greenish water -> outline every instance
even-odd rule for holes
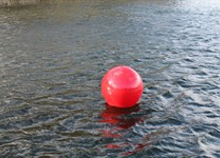
[[[68,0],[66,1],[52,1],[42,2],[33,6],[0,9],[0,157],[139,157],[220,157],[220,151],[220,68],[220,2],[216,0],[205,1],[201,0],[156,0],[121,0],[117,1],[103,0]],[[142,76],[145,87],[143,96],[139,104],[134,109],[121,110],[108,107],[100,94],[100,82],[106,71],[114,66],[121,64],[131,66]]]

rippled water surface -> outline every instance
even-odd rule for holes
[[[120,0],[116,1],[108,0],[67,0],[65,1],[46,1],[33,6],[6,8],[0,8],[0,157],[139,157],[220,157],[220,4],[219,0]],[[114,66],[121,64],[131,66],[142,76],[145,87],[143,96],[138,105],[131,109],[115,109],[107,106],[100,92],[100,82],[106,71]]]

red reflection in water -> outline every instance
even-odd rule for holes
[[[140,118],[129,117],[128,115],[132,114],[130,113],[135,113],[139,111],[140,109],[140,107],[139,106],[133,107],[135,108],[123,109],[117,108],[106,105],[106,109],[101,113],[103,120],[100,121],[112,124],[121,129],[127,129],[135,125],[135,123],[140,121]]]
[[[126,133],[125,130],[127,130],[133,126],[137,123],[139,123],[143,121],[141,118],[132,116],[132,113],[137,113],[140,109],[139,105],[133,108],[125,109],[121,109],[113,107],[106,105],[106,109],[101,113],[102,118],[101,122],[108,123],[112,125],[114,125],[109,129],[103,130],[103,135],[104,137],[119,138],[123,138]],[[144,149],[147,146],[149,146],[150,141],[145,140],[150,138],[147,136],[143,138],[142,139],[139,143],[128,142],[128,141],[115,144],[117,143],[111,143],[106,145],[106,148],[111,149],[122,149],[132,145],[133,149],[132,151],[127,151],[123,153],[120,154],[123,156],[127,156],[140,151]]]

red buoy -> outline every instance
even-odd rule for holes
[[[101,87],[102,94],[108,104],[115,107],[122,108],[129,108],[135,106],[140,99],[143,92],[143,82],[140,76],[136,71],[131,68],[127,66],[118,66],[109,70],[105,75],[102,80]]]

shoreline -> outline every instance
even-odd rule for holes
[[[0,0],[0,7],[12,7],[23,6],[27,6],[34,5],[38,4],[41,0]]]

